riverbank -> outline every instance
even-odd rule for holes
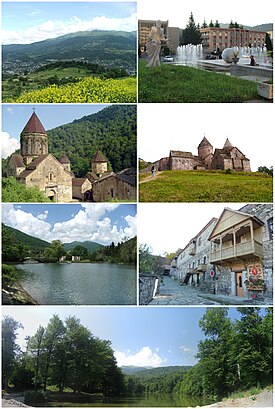
[[[5,288],[2,289],[2,304],[5,305],[39,305],[37,301],[19,284],[18,283],[14,283],[9,286]]]
[[[205,406],[202,408],[219,407],[225,408],[230,407],[261,407],[266,408],[273,407],[273,391],[271,390],[265,390],[257,394],[253,394],[248,396],[237,398],[229,398],[217,403]]]

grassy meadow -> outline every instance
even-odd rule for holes
[[[226,173],[226,171],[162,171],[152,178],[151,173],[141,174],[139,177],[139,201],[142,202],[269,202],[273,202],[273,177],[257,172],[238,172]]]
[[[180,103],[198,103],[202,102],[215,103],[227,103],[236,102],[238,103],[250,100],[260,99],[257,93],[257,83],[252,81],[245,80],[229,76],[225,74],[206,71],[191,67],[168,64],[163,64],[159,67],[150,68],[146,67],[146,61],[142,59],[139,63],[139,69],[138,74],[139,80],[138,84],[139,94],[138,98],[139,102],[167,103],[171,102]]]

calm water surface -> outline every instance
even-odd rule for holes
[[[82,304],[95,305],[129,305],[136,304],[137,294],[136,285],[137,279],[135,266],[131,265],[104,264],[98,263],[88,263],[46,264],[41,263],[37,264],[19,264],[18,267],[24,271],[20,280],[22,287],[40,304],[74,304],[78,305]]]
[[[134,397],[122,397],[104,398],[95,400],[88,403],[84,403],[56,402],[52,402],[47,404],[47,406],[56,407],[76,407],[148,407],[146,408],[155,407],[193,407],[207,405],[214,402],[201,397],[200,398],[175,394],[151,394],[146,396]]]

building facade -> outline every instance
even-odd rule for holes
[[[198,147],[198,155],[194,155],[190,152],[182,151],[177,151],[171,150],[169,156],[169,157],[162,158],[158,161],[157,166],[158,170],[162,171],[165,170],[205,170],[209,169],[218,170],[223,170],[230,169],[232,170],[250,172],[251,170],[250,165],[250,161],[237,147],[233,146],[227,138],[222,149],[214,149],[210,142],[204,137]]]
[[[256,47],[258,46],[263,47],[265,44],[265,39],[266,33],[264,32],[250,30],[246,29],[236,28],[226,28],[208,27],[206,28],[201,28],[200,30],[202,37],[202,44],[204,49],[212,51],[218,48],[222,51],[223,49],[237,46],[246,47]]]
[[[273,293],[273,204],[248,204],[237,211],[226,207],[218,219],[212,219],[186,246],[172,263],[170,275],[175,278],[181,280],[182,284],[197,286],[204,293],[227,295],[250,299],[272,297]]]

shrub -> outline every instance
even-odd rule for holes
[[[39,403],[43,403],[47,401],[48,400],[48,396],[46,392],[42,390],[38,390],[36,391],[30,391],[26,392],[24,397],[25,399],[25,404]]]

